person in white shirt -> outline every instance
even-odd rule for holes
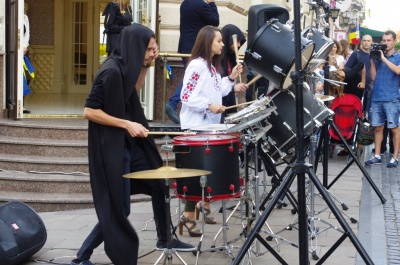
[[[243,72],[243,66],[239,63],[233,68],[228,76],[221,78],[222,69],[221,62],[221,56],[224,46],[221,30],[216,27],[210,26],[205,26],[199,32],[192,50],[184,76],[182,90],[180,96],[182,104],[180,115],[181,129],[189,129],[203,125],[214,124],[219,124],[221,120],[221,115],[225,110],[226,107],[222,105],[222,97],[228,95],[233,89],[237,94],[246,91],[247,85],[240,83],[235,85],[235,79]],[[196,227],[195,212],[196,201],[185,201],[185,209],[183,214],[180,218],[180,232],[184,225],[187,229],[190,236],[195,237],[202,235],[202,231]],[[209,202],[205,202],[201,208],[205,216],[205,223],[210,224],[216,224],[215,218],[210,215],[210,209]]]
[[[224,45],[221,32],[218,28],[211,26],[205,26],[200,31],[196,39],[188,65],[185,72],[181,94],[182,108],[180,113],[181,129],[188,129],[203,125],[220,123],[221,113],[225,111],[225,106],[222,105],[222,97],[227,95],[233,90],[237,93],[244,92],[247,88],[246,84],[235,85],[235,80],[243,70],[242,64],[237,64],[232,70],[231,75],[221,78],[221,55]]]

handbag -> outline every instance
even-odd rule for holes
[[[360,120],[358,126],[357,134],[356,137],[356,141],[360,144],[365,146],[370,145],[373,143],[374,143],[375,132],[374,127],[372,127],[368,120],[364,118],[365,119]]]

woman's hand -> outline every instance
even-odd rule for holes
[[[248,88],[248,86],[246,84],[242,83],[237,83],[239,84],[235,84],[234,87],[234,92],[236,93],[240,93],[245,92]]]
[[[242,73],[243,69],[243,65],[240,63],[238,63],[232,70],[231,75],[230,73],[229,78],[234,80],[235,79]]]
[[[226,107],[222,105],[215,103],[211,103],[208,108],[210,111],[216,114],[222,113],[224,112]]]

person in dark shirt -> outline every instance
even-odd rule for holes
[[[118,39],[120,33],[125,26],[131,25],[133,21],[132,16],[132,10],[130,6],[128,0],[120,0],[118,1],[109,3],[104,10],[102,15],[105,16],[104,21],[104,33],[107,34],[107,45],[106,50],[108,57],[113,50],[117,47]]]
[[[127,217],[130,213],[130,194],[141,193],[151,195],[158,240],[156,246],[159,250],[167,248],[167,219],[165,205],[164,180],[136,180],[124,178],[123,175],[133,172],[158,168],[162,166],[162,161],[153,138],[148,135],[149,127],[138,96],[138,92],[143,85],[149,66],[159,54],[154,33],[144,25],[136,24],[126,27],[122,30],[117,45],[95,76],[90,94],[86,101],[83,116],[89,120],[88,135],[89,171],[94,204],[97,216],[99,221],[95,226],[78,251],[76,257],[71,261],[71,265],[93,265],[90,259],[94,249],[104,241],[104,248],[107,255],[114,264],[137,265],[139,238]],[[173,238],[171,247],[176,250],[189,251],[194,251],[195,247]]]

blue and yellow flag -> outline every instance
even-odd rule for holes
[[[358,23],[355,27],[350,30],[349,37],[349,42],[352,44],[358,44],[360,41],[360,26]]]

